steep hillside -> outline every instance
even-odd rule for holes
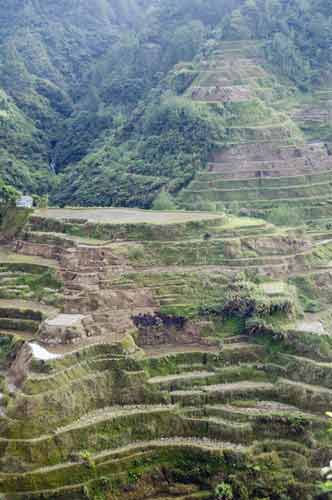
[[[6,499],[134,499],[219,500],[221,491],[241,500],[278,499],[309,500],[324,498],[321,471],[331,457],[331,441],[325,412],[332,404],[331,373],[331,243],[328,231],[317,238],[296,229],[281,230],[261,220],[202,213],[179,212],[171,213],[119,209],[57,210],[37,211],[22,234],[0,254],[1,399],[0,491]]]
[[[331,468],[332,445],[330,412],[332,405],[332,182],[332,7],[326,0],[3,0],[0,5],[0,500],[328,500],[332,494]],[[16,207],[17,189],[26,193],[48,195],[54,208],[25,209]]]
[[[305,219],[330,214],[330,186],[332,162],[330,147],[332,124],[330,117],[332,106],[329,82],[304,96],[297,88],[274,77],[260,43],[244,41],[222,43],[210,56],[200,61],[194,69],[198,75],[185,94],[187,98],[208,108],[221,106],[225,119],[225,135],[220,147],[211,154],[207,170],[199,172],[181,195],[184,203],[195,206],[209,202],[214,202],[221,207],[226,206],[234,210],[261,215],[272,213],[282,207],[296,207]]]
[[[204,32],[195,24],[195,40],[201,40],[191,54],[192,38],[184,32],[177,40],[177,57],[180,61],[189,60],[187,64],[174,64],[171,70],[160,54],[158,63],[164,72],[164,78],[153,81],[155,89],[145,95],[141,92],[142,102],[115,132],[92,145],[92,152],[75,165],[71,165],[66,169],[60,189],[54,198],[58,203],[119,205],[149,207],[161,188],[168,190],[176,197],[198,172],[207,170],[207,164],[229,144],[267,141],[270,136],[273,141],[288,144],[301,141],[331,141],[331,135],[329,106],[330,56],[326,51],[331,39],[331,20],[328,16],[324,21],[326,39],[322,40],[316,24],[321,22],[321,14],[325,7],[316,1],[301,6],[296,2],[286,6],[281,0],[272,7],[279,14],[276,20],[269,11],[268,2],[262,1],[251,4],[239,4],[222,8],[216,15],[213,30],[204,24],[206,20],[198,8],[196,15],[188,12],[204,26]],[[167,17],[163,11],[158,20],[152,17],[162,30],[179,23],[172,4]],[[211,197],[193,200],[197,208],[211,208]],[[203,86],[212,95],[203,97],[198,92]],[[307,33],[309,40],[305,46],[302,33]],[[298,18],[304,23],[294,26],[294,18]],[[136,82],[131,87],[135,94],[139,89]],[[224,68],[224,64],[233,63],[233,68]],[[216,95],[216,85],[223,88]],[[305,132],[306,138],[300,133],[299,126]],[[188,51],[181,50],[183,41]],[[126,103],[131,103],[128,93]],[[212,66],[203,68],[210,61]],[[102,100],[105,93],[98,93]],[[215,57],[218,65],[213,66]],[[159,43],[164,44],[161,36]],[[137,53],[141,54],[142,46]]]
[[[55,204],[120,205],[150,207],[161,189],[166,189],[175,197],[197,172],[205,169],[212,153],[229,141],[229,127],[233,126],[221,101],[219,106],[202,106],[200,102],[180,98],[201,72],[200,63],[228,44],[244,40],[259,40],[261,51],[259,64],[263,66],[268,83],[258,82],[264,92],[264,87],[274,88],[273,95],[276,112],[289,114],[307,133],[308,140],[330,140],[329,112],[326,108],[331,70],[330,51],[332,28],[330,7],[319,0],[307,2],[277,0],[272,4],[266,0],[257,0],[253,2],[202,0],[174,2],[153,0],[135,1],[96,0],[92,2],[42,2],[30,1],[1,4],[0,49],[3,135],[0,144],[2,151],[1,171],[3,179],[28,192],[50,193]],[[262,92],[258,97],[265,105],[265,113],[271,113],[272,102]],[[179,64],[186,61],[192,63],[192,67]],[[244,123],[245,118],[242,113],[237,119]],[[244,91],[241,99],[249,98]],[[256,115],[255,127],[260,124]],[[320,121],[320,127],[311,127]]]
[[[40,2],[36,0],[22,1],[2,2],[0,8],[0,41],[1,137],[0,141],[1,155],[1,175],[4,180],[27,192],[39,191],[44,192],[50,191],[56,166],[52,151],[55,143],[59,128],[65,119],[74,111],[78,90],[89,67],[100,56],[113,44],[122,31],[139,22],[142,5],[134,1],[109,2],[104,0],[99,0],[80,2]]]

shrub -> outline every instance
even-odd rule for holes
[[[234,200],[236,201],[232,201],[229,206],[229,212],[234,215],[239,215],[240,210],[240,206],[238,201]]]
[[[91,454],[88,450],[83,450],[80,454],[80,458],[85,464],[88,467],[92,470],[96,470],[96,465],[94,460]]]
[[[48,208],[49,201],[48,196],[49,195],[42,195],[44,196],[40,196],[37,203],[38,208]]]
[[[19,196],[19,192],[13,187],[7,184],[5,184],[0,178],[0,206],[14,206],[16,200]]]
[[[171,211],[176,210],[177,207],[173,198],[167,191],[163,190],[159,193],[159,194],[154,201],[152,206],[153,210],[158,210],[162,211],[164,210]]]
[[[142,247],[134,246],[136,247],[130,247],[128,250],[128,258],[131,260],[139,260],[143,258],[144,258],[144,251]]]
[[[303,211],[299,208],[295,207],[291,207],[287,205],[281,205],[277,207],[274,207],[271,211],[268,216],[268,221],[276,225],[285,225],[290,226],[288,225],[294,226],[299,225],[303,223],[304,217]]]
[[[215,489],[215,500],[233,500],[234,497],[233,493],[232,486],[224,482],[221,482],[223,483],[218,484]]]
[[[216,202],[209,201],[203,200],[199,200],[201,201],[197,201],[193,206],[192,204],[192,210],[199,211],[217,212],[218,210],[221,211],[221,209],[219,210]]]

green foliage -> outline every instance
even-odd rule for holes
[[[15,237],[24,227],[33,209],[16,208],[12,203],[1,205],[0,203],[0,233],[1,239],[7,240],[9,241]]]
[[[137,482],[140,478],[140,476],[137,472],[133,471],[129,471],[128,474],[128,482],[129,484],[133,484]]]
[[[190,67],[181,67],[181,64],[179,68],[176,66],[174,71],[171,72],[168,78],[168,84],[171,89],[178,95],[182,94],[193,82],[199,74],[199,72],[195,70],[194,66]]]
[[[46,194],[47,195],[39,196],[35,202],[36,206],[39,208],[47,208],[49,203],[48,195]]]
[[[240,206],[239,202],[235,200],[231,202],[228,208],[229,212],[233,215],[239,215],[240,211]]]
[[[0,337],[0,367],[3,369],[8,357],[15,349],[17,341],[14,336],[6,336],[4,335]]]
[[[298,207],[292,207],[286,204],[272,208],[268,215],[268,221],[276,225],[295,226],[302,225],[304,220],[304,214],[302,209]]]
[[[324,77],[331,66],[332,16],[330,3],[320,0],[287,2],[283,0],[166,0],[162,2],[130,0],[117,1],[99,0],[76,2],[11,2],[5,0],[0,7],[0,175],[5,183],[13,186],[25,193],[50,194],[52,203],[78,205],[119,205],[150,207],[162,189],[174,196],[191,181],[196,172],[204,168],[212,150],[226,142],[226,125],[239,126],[249,117],[253,124],[268,116],[268,109],[258,100],[240,105],[204,106],[179,97],[198,76],[198,55],[208,56],[219,40],[262,39],[269,62],[273,68],[292,79],[303,90]]]
[[[284,74],[303,88],[320,79],[321,75],[320,70],[332,64],[332,58],[330,48],[332,41],[332,5],[321,0],[296,0],[289,2],[282,0],[250,0],[243,3],[241,7],[224,18],[219,28],[219,35],[228,39],[242,39],[251,38],[264,40],[266,52],[270,62]]]
[[[101,111],[97,106],[97,110],[83,110],[66,120],[57,138],[57,145],[54,153],[56,157],[58,167],[58,171],[61,171],[65,165],[79,161],[89,153],[89,149],[96,138],[106,130],[112,127],[115,119],[113,109],[110,107]]]
[[[196,168],[200,167],[201,162],[207,159],[216,141],[222,141],[224,133],[224,125],[222,117],[213,111],[181,98],[173,98],[160,101],[159,105],[155,102],[148,109],[142,121],[142,131],[147,138],[138,151],[141,158],[145,161],[144,170],[155,174],[156,170],[161,175],[172,177],[178,175],[180,170],[185,169],[191,176],[193,172],[193,167],[190,162],[196,163]]]
[[[83,82],[83,76],[108,47],[113,45],[116,26],[120,23],[132,23],[133,28],[140,18],[140,9],[136,0],[124,0],[120,2],[109,2],[104,0],[76,3],[60,1],[56,4],[48,0],[42,4],[38,2],[15,2],[12,6],[6,1],[0,5],[0,114],[1,174],[5,181],[27,192],[42,194],[50,190],[54,181],[54,169],[61,169],[63,161],[76,161],[87,153],[89,144],[106,128],[113,124],[108,111],[97,110],[93,103],[93,91],[90,83]],[[78,117],[81,110],[87,111],[85,116],[79,118],[71,117],[67,125],[66,120],[73,110],[74,101],[80,103],[75,110]],[[72,152],[66,141],[70,139]],[[59,140],[65,144],[58,148]],[[68,139],[68,130],[73,131]]]
[[[111,137],[104,147],[92,152],[77,165],[68,167],[65,171],[53,199],[57,204],[90,205],[138,206],[144,208],[149,208],[164,186],[170,194],[175,193],[191,180],[196,171],[202,168],[213,148],[215,143],[223,140],[224,129],[223,118],[218,112],[192,103],[182,98],[161,99],[157,98],[153,100],[139,119],[135,115],[131,122],[121,129],[116,137]]]
[[[150,206],[162,187],[167,183],[171,192],[176,192],[188,181],[210,149],[215,123],[209,130],[208,123],[213,115],[202,117],[202,110],[196,111],[183,103],[160,103],[158,97],[169,84],[163,79],[168,71],[180,61],[191,61],[200,49],[210,25],[215,24],[223,13],[232,7],[232,2],[201,1],[177,3],[171,0],[158,4],[151,0],[143,5],[135,0],[116,2],[97,0],[73,5],[61,1],[56,6],[48,0],[41,6],[34,2],[23,8],[23,4],[14,7],[6,2],[0,8],[0,40],[3,44],[0,51],[0,119],[2,126],[0,162],[3,180],[25,192],[42,194],[55,192],[54,201],[61,204]],[[196,74],[180,72],[174,88],[175,93],[181,93],[192,81]],[[166,121],[159,130],[152,130],[152,123]],[[53,173],[65,172],[58,180]],[[183,131],[180,120],[184,120]]]
[[[166,56],[168,64],[171,66],[175,64],[179,61],[190,61],[198,51],[204,39],[205,33],[205,28],[201,21],[197,20],[194,20],[178,27],[173,34]]]
[[[132,246],[128,251],[128,258],[131,260],[139,260],[143,258],[144,258],[144,252],[143,248],[136,246]]]
[[[19,192],[14,188],[12,186],[5,184],[0,178],[0,207],[3,206],[7,206],[6,207],[14,205],[16,200],[19,196]]]
[[[81,460],[90,468],[94,471],[96,470],[96,465],[94,460],[91,454],[88,450],[84,450],[79,453]]]
[[[215,489],[215,499],[218,500],[233,500],[234,496],[233,495],[233,490],[231,485],[224,482],[223,482],[219,484],[218,484]]]
[[[169,211],[174,210],[176,209],[176,205],[174,200],[171,195],[167,192],[163,190],[162,190],[153,202],[152,207],[155,210],[160,210],[160,211],[164,210]]]

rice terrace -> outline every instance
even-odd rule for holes
[[[327,0],[217,0],[97,0],[67,1],[4,0],[0,7],[0,500],[330,500],[332,493],[332,11]]]

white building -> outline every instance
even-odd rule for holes
[[[17,200],[16,203],[16,207],[19,208],[32,208],[33,206],[33,198],[30,196],[23,196]]]

